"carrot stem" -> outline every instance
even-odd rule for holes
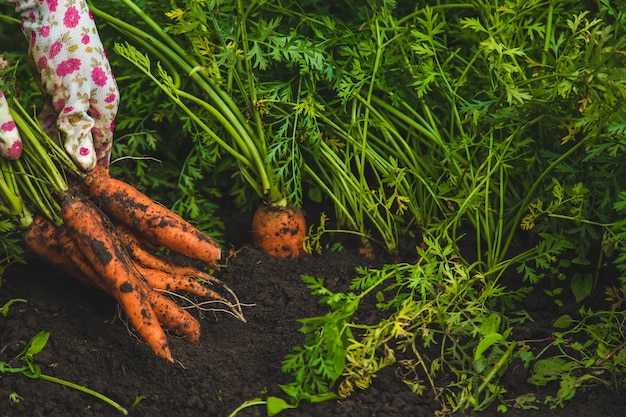
[[[185,74],[206,94],[208,102],[181,90],[175,85],[167,85],[149,73],[150,69],[138,63],[131,55],[136,55],[131,45],[116,45],[116,51],[134,64],[147,75],[184,111],[214,140],[241,163],[243,176],[259,196],[268,200],[272,205],[284,207],[287,203],[281,186],[273,181],[274,167],[266,163],[267,155],[267,144],[258,112],[253,106],[248,106],[250,111],[254,113],[255,131],[237,104],[220,86],[203,71],[198,71],[202,66],[189,54],[156,22],[131,0],[121,0],[124,4],[144,22],[156,37],[97,8],[92,1],[88,2],[91,12],[111,25],[116,29],[140,44],[160,59],[165,58],[163,62],[174,64],[180,68],[181,73]],[[181,97],[192,101],[208,111],[233,138],[235,146],[230,145],[220,138],[204,123],[182,102]],[[248,83],[253,83],[252,75],[249,75]],[[244,12],[241,6],[237,9],[240,13]],[[244,44],[248,41],[244,33]],[[254,96],[254,88],[250,92]]]

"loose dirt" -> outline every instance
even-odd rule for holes
[[[48,345],[35,358],[43,373],[86,386],[113,399],[129,409],[129,415],[136,417],[226,417],[244,401],[259,397],[283,394],[277,384],[289,382],[291,377],[281,372],[281,361],[292,348],[303,341],[297,319],[326,313],[300,278],[304,274],[325,278],[331,286],[344,289],[355,274],[355,266],[373,264],[359,255],[357,250],[347,246],[340,252],[328,251],[321,255],[306,255],[296,260],[272,258],[239,241],[215,275],[236,291],[242,302],[254,305],[245,308],[246,324],[222,312],[207,312],[201,317],[202,335],[199,344],[189,344],[170,336],[171,347],[176,363],[170,364],[157,358],[125,325],[113,300],[99,291],[87,287],[43,263],[37,261],[9,268],[0,289],[0,305],[13,298],[26,298],[27,303],[13,304],[6,318],[0,316],[0,360],[8,361],[22,350],[36,333],[43,330],[51,333]],[[358,392],[347,399],[316,404],[305,404],[279,415],[287,417],[324,416],[368,416],[405,417],[434,416],[439,408],[431,393],[415,396],[396,376],[397,368],[392,366],[380,372],[370,389]],[[105,417],[122,415],[94,397],[46,381],[26,378],[20,375],[0,375],[0,416]],[[626,398],[602,387],[580,393],[563,409],[524,410],[512,408],[504,415],[518,417],[553,416],[602,417],[623,416]],[[527,337],[544,337],[551,332],[550,324],[560,312],[539,288],[524,307],[538,318]],[[526,383],[527,374],[511,372],[506,377],[507,397],[513,398],[524,393],[543,395],[557,387],[537,388]],[[239,417],[267,415],[262,407],[252,407],[240,412]],[[493,410],[473,414],[480,417],[503,416]],[[8,399],[13,392],[23,398],[17,405]]]

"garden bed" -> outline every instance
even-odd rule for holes
[[[27,303],[14,303],[6,318],[0,318],[1,361],[6,361],[18,354],[36,333],[43,330],[51,332],[48,344],[35,358],[44,373],[86,386],[111,398],[127,408],[131,416],[187,417],[214,416],[226,417],[246,400],[283,394],[277,384],[290,382],[290,376],[281,372],[281,362],[294,346],[304,341],[296,319],[324,314],[326,310],[310,293],[300,276],[306,274],[325,278],[330,289],[345,289],[354,275],[354,267],[373,263],[359,256],[355,248],[346,245],[341,252],[326,251],[321,255],[306,255],[296,260],[282,260],[270,257],[252,248],[242,239],[230,252],[217,276],[236,290],[242,302],[255,304],[245,309],[248,322],[244,323],[223,313],[208,313],[201,320],[203,333],[199,343],[191,345],[171,337],[171,348],[176,362],[171,364],[157,358],[143,341],[130,334],[117,314],[116,303],[102,292],[79,285],[72,279],[44,264],[32,262],[25,266],[14,266],[7,272],[2,287],[0,303],[16,298],[26,299]],[[286,416],[433,416],[439,406],[428,389],[422,397],[411,393],[395,374],[399,369],[394,365],[379,373],[372,386],[343,400],[325,402],[313,405],[304,403],[298,408],[279,414]],[[0,416],[115,416],[121,414],[106,404],[92,397],[50,382],[15,375],[0,377]],[[541,415],[589,417],[622,415],[626,400],[621,394],[599,387],[577,394],[564,408],[527,410],[510,407],[505,415],[516,417]],[[524,339],[542,339],[551,334],[553,320],[564,312],[577,309],[574,303],[565,303],[573,307],[559,309],[538,285],[523,307],[537,320],[522,330]],[[557,384],[542,388],[527,384],[528,371],[519,366],[510,368],[505,376],[506,398],[512,399],[524,394],[534,394],[539,398],[556,393]],[[240,416],[266,416],[264,407],[256,406],[239,412]],[[607,308],[601,291],[597,291],[597,306]],[[7,398],[15,391],[22,399],[17,405]],[[480,416],[504,415],[494,410],[475,413]]]
[[[226,225],[224,260],[216,273],[245,303],[246,323],[224,312],[191,311],[203,323],[200,343],[188,344],[170,335],[174,364],[160,359],[123,319],[116,301],[37,261],[13,265],[4,273],[6,263],[21,262],[20,235],[31,214],[40,211],[60,225],[61,198],[67,195],[66,173],[76,169],[61,149],[52,153],[35,143],[53,143],[34,121],[19,123],[21,132],[40,133],[18,162],[3,160],[0,192],[0,245],[7,254],[1,268],[0,307],[0,416],[119,416],[110,404],[45,379],[27,378],[41,373],[90,388],[121,404],[135,416],[231,416],[246,403],[239,416],[266,415],[265,408],[245,401],[285,398],[319,399],[331,392],[355,392],[345,399],[311,404],[305,401],[281,415],[438,416],[479,405],[479,415],[622,415],[624,376],[626,360],[626,284],[626,237],[626,193],[622,183],[626,145],[625,16],[613,2],[511,1],[442,2],[430,7],[419,2],[347,2],[341,6],[309,1],[263,2],[226,1],[214,2],[146,2],[144,9],[131,0],[91,4],[122,93],[111,172],[220,240],[221,219]],[[281,208],[290,203],[308,210],[310,254],[294,260],[275,259],[252,247],[253,217],[238,215],[262,203]],[[5,52],[15,66],[5,69],[9,95],[24,120],[42,103],[40,93],[26,72],[26,50],[12,6],[0,7],[3,36],[16,50]],[[35,364],[10,361],[35,344]],[[359,245],[371,238],[381,253],[365,258]],[[134,314],[134,328],[147,329],[148,314]],[[154,345],[167,357],[162,337]],[[55,175],[48,167],[67,165]],[[336,242],[337,235],[356,239]]]

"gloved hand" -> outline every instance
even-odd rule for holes
[[[118,109],[119,93],[93,18],[84,0],[10,0],[22,17],[22,29],[29,43],[29,56],[39,76],[38,82],[44,95],[51,99],[43,113],[44,122],[56,127],[61,134],[65,150],[82,169],[89,171],[98,163],[105,166],[109,164],[115,117]],[[21,142],[14,136],[7,136],[2,133],[0,147],[2,155],[19,157],[18,146],[21,152]],[[12,120],[3,119],[2,105],[7,103],[0,102],[0,120],[10,129]]]
[[[11,117],[6,99],[2,91],[0,91],[0,155],[6,158],[12,159],[16,159],[20,157],[22,152],[22,143],[15,123]]]
[[[16,159],[20,157],[22,152],[22,143],[15,123],[11,117],[7,101],[2,91],[0,89],[0,156],[10,159]],[[10,64],[9,62],[4,56],[0,55],[0,75]],[[2,80],[0,78],[0,85],[2,84]]]

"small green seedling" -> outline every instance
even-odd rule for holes
[[[285,409],[296,408],[298,405],[289,404],[284,400],[280,398],[271,396],[266,399],[268,400],[264,400],[260,398],[256,398],[251,400],[246,401],[234,410],[228,417],[234,417],[240,412],[245,409],[250,407],[262,405],[266,405],[267,409],[267,413],[268,417],[272,417],[285,410]]]
[[[25,303],[28,301],[24,299],[11,299],[3,305],[0,309],[0,313],[5,317],[8,315],[9,309],[12,305],[19,302]]]
[[[105,402],[126,416],[128,413],[126,409],[116,402],[102,394],[80,385],[48,375],[42,374],[40,366],[35,363],[34,356],[43,350],[48,341],[50,332],[40,331],[30,341],[23,351],[12,360],[8,362],[0,361],[0,373],[7,374],[21,374],[29,378],[47,380],[82,392],[93,396]],[[12,393],[9,397],[12,401],[18,402],[23,398],[16,393]],[[14,365],[14,362],[21,362],[21,366]]]
[[[20,403],[23,398],[22,396],[15,392],[12,392],[8,397],[10,401],[16,404]]]
[[[147,398],[148,397],[146,397],[142,395],[137,395],[132,405],[133,408],[137,406],[141,402]]]

